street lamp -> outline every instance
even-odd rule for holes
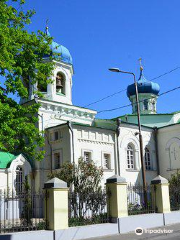
[[[143,148],[142,135],[141,130],[140,113],[139,101],[138,94],[138,90],[135,74],[131,72],[129,72],[123,71],[117,68],[110,68],[109,70],[112,72],[123,73],[133,75],[135,88],[136,98],[137,112],[138,122],[139,134],[138,132],[139,136],[140,150],[140,155],[142,170],[142,177],[143,183],[144,197],[145,205],[147,205],[147,193],[146,176],[144,163],[143,156]]]

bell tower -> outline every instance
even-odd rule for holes
[[[47,85],[47,91],[44,95],[44,98],[52,101],[59,102],[72,105],[72,84],[73,68],[72,66],[68,64],[61,61],[57,61],[59,62],[55,62],[55,67],[53,72],[52,79],[53,82]]]
[[[52,83],[51,83],[46,86],[40,86],[36,83],[37,84],[29,84],[29,95],[28,99],[21,99],[19,103],[23,103],[34,99],[35,92],[38,90],[42,93],[43,97],[42,96],[43,99],[72,105],[72,85],[73,67],[72,58],[70,53],[68,49],[62,45],[52,41],[51,45],[50,46],[51,52],[49,56],[48,55],[44,56],[44,60],[49,61],[49,57],[51,56],[55,57],[53,59],[55,66],[51,77]],[[46,27],[45,34],[49,36],[51,36],[49,32],[48,27]]]

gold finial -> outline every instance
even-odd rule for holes
[[[143,68],[142,63],[142,58],[140,58],[138,60],[140,65],[140,69],[142,72]]]

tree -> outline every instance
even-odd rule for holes
[[[15,94],[22,98],[28,98],[28,89],[29,83],[38,83],[39,86],[43,86],[51,82],[50,77],[54,66],[52,57],[48,57],[50,61],[46,61],[42,58],[46,55],[50,55],[50,46],[52,39],[39,30],[37,34],[33,32],[29,33],[26,29],[26,26],[31,23],[31,19],[35,12],[34,10],[24,11],[22,9],[25,2],[24,0],[1,0],[0,7],[0,69],[1,82],[0,83],[0,150],[7,151],[18,154],[23,153],[28,156],[39,160],[43,158],[43,152],[39,151],[37,155],[36,150],[37,146],[41,147],[44,141],[39,131],[35,126],[38,119],[37,113],[39,105],[34,102],[34,104],[24,106],[17,103],[9,97],[9,94]],[[37,91],[36,94],[41,96],[40,92]]]
[[[169,189],[170,197],[171,207],[172,209],[176,209],[179,210],[180,208],[180,174],[178,170],[177,169],[177,173],[171,175],[171,178],[169,180]]]
[[[97,167],[92,159],[87,162],[82,159],[84,158],[80,157],[77,164],[73,163],[67,163],[69,162],[64,163],[60,169],[48,175],[49,179],[56,177],[66,182],[67,182],[68,186],[75,192],[83,194],[90,193],[98,192],[101,188],[101,182],[103,174],[103,170],[101,167]]]
[[[95,222],[100,219],[105,217],[101,214],[105,208],[106,204],[106,194],[103,190],[101,186],[101,182],[103,174],[103,169],[95,165],[94,161],[84,161],[81,156],[77,164],[73,163],[64,163],[61,169],[49,175],[49,179],[56,177],[62,180],[67,182],[67,183],[70,188],[70,195],[69,197],[71,209],[71,221],[70,221],[72,225],[77,224],[77,218],[80,225],[84,223],[90,224],[87,222]],[[91,211],[91,218],[88,218],[88,211]],[[84,218],[86,221],[84,222]]]

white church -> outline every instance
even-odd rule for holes
[[[15,156],[9,153],[0,152],[0,189],[4,189],[11,188],[20,190],[26,175],[37,190],[42,188],[47,179],[47,175],[51,172],[60,169],[64,162],[77,162],[80,157],[84,157],[84,161],[93,160],[97,165],[102,167],[104,172],[103,183],[110,177],[115,174],[120,175],[126,179],[128,183],[137,184],[142,184],[142,175],[139,142],[137,119],[137,107],[135,103],[135,88],[134,84],[127,86],[127,95],[132,104],[132,114],[121,116],[116,119],[96,119],[97,112],[93,110],[76,106],[72,102],[73,68],[73,64],[71,55],[68,49],[61,45],[53,41],[51,47],[52,54],[57,52],[59,56],[55,61],[55,66],[52,77],[53,82],[40,89],[44,97],[40,98],[36,98],[34,93],[37,89],[37,85],[29,85],[29,99],[21,99],[21,104],[31,104],[38,101],[41,106],[38,113],[39,120],[38,125],[40,131],[45,130],[44,136],[46,140],[44,161],[36,162],[32,166],[23,155]],[[147,80],[143,74],[143,69],[141,68],[138,83],[138,90],[139,94],[144,156],[144,161],[146,173],[146,182],[148,183],[159,174],[168,179],[180,168],[180,112],[157,114],[156,105],[160,88],[158,84]],[[50,35],[47,27],[46,34]]]

